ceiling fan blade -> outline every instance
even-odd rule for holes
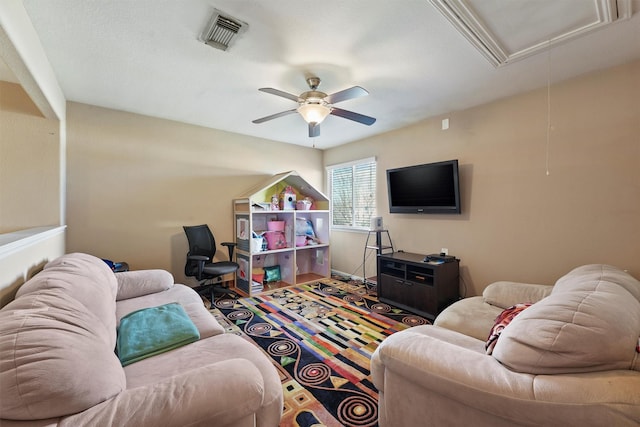
[[[316,137],[320,135],[320,126],[319,124],[309,123],[309,137]]]
[[[257,119],[252,121],[252,123],[258,124],[277,118],[285,116],[291,114],[297,113],[297,109],[291,109],[293,110],[289,110],[281,112]]]
[[[368,91],[363,88],[359,86],[355,86],[329,95],[324,100],[330,104],[333,104],[347,100],[368,95]]]
[[[294,101],[297,102],[299,101],[299,97],[295,95],[276,89],[272,88],[260,88],[257,90],[264,92],[289,99]]]
[[[369,126],[375,123],[376,119],[372,117],[364,115],[350,111],[338,108],[333,107],[330,113],[331,115],[335,115],[340,117],[358,122]]]

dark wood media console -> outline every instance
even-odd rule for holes
[[[432,264],[424,261],[425,255],[403,252],[396,252],[378,256],[377,282],[377,288],[379,300],[409,311],[432,320],[447,306],[459,299],[459,260],[438,264]]]

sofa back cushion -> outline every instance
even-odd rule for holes
[[[553,287],[552,293],[563,292],[568,292],[580,290],[591,290],[599,281],[613,283],[629,292],[636,300],[640,302],[640,282],[624,271],[613,266],[601,264],[590,264],[577,267],[559,279]]]
[[[63,416],[83,411],[120,393],[126,386],[124,371],[110,343],[111,330],[107,330],[102,321],[84,305],[67,294],[64,289],[53,287],[23,294],[0,310],[0,379],[0,412],[3,418],[17,420],[32,420]]]
[[[536,374],[551,374],[599,371],[617,369],[640,369],[636,348],[640,331],[640,303],[628,289],[640,289],[640,283],[628,274],[609,266],[584,266],[573,271],[558,281],[551,294],[520,313],[503,331],[492,353],[493,357],[514,371]]]
[[[116,306],[117,280],[113,272],[104,261],[91,255],[80,253],[72,253],[60,257],[46,264],[43,270],[19,288],[15,298],[19,298],[24,295],[45,290],[59,290],[80,303],[93,315],[95,320],[102,323],[109,333],[106,339],[113,350],[116,342]]]

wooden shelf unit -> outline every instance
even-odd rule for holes
[[[330,223],[328,198],[310,185],[294,171],[276,175],[261,183],[238,198],[234,199],[234,234],[236,238],[236,261],[240,266],[236,276],[236,290],[245,295],[249,296],[270,290],[312,282],[329,277],[331,272],[330,261],[329,229]],[[285,227],[283,232],[286,248],[268,250],[262,250],[251,243],[252,232],[261,233],[267,229],[267,223],[272,220],[284,221]],[[310,197],[314,202],[311,210],[268,210],[264,208],[269,206],[272,196],[279,195],[287,187],[291,187],[296,195],[296,201]],[[277,282],[265,283],[262,290],[255,289],[251,276],[253,270],[276,265],[280,267],[281,280]],[[296,235],[311,226],[315,235],[314,243],[296,247]]]

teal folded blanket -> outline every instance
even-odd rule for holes
[[[123,367],[130,364],[199,340],[200,336],[197,328],[179,303],[171,303],[164,305],[142,309],[128,314],[121,319],[117,336],[116,351]]]

